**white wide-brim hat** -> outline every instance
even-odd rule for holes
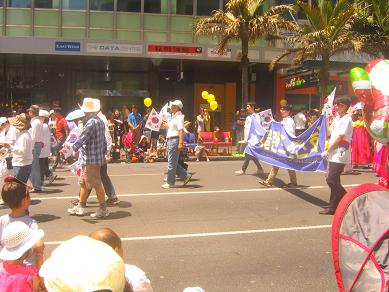
[[[0,126],[4,124],[4,123],[8,121],[9,120],[5,117],[0,117]]]
[[[110,246],[103,242],[84,236],[77,236],[69,240],[65,241],[54,250],[51,255],[43,264],[38,274],[44,278],[45,286],[49,292],[63,292],[74,291],[85,292],[101,290],[110,290],[113,292],[122,292],[125,284],[125,266],[122,259]]]
[[[83,103],[81,107],[81,110],[86,113],[92,113],[99,112],[101,107],[100,102],[98,99],[95,99],[87,97],[88,98],[84,98]]]
[[[22,257],[24,253],[33,247],[39,239],[40,240],[44,235],[44,231],[40,229],[34,230],[29,227],[23,222],[19,221],[15,221],[6,226],[3,232],[1,240],[4,246],[0,253],[0,259],[7,261],[16,260]]]
[[[39,117],[42,117],[49,118],[50,114],[48,111],[44,110],[40,110],[39,113]]]
[[[72,121],[86,117],[85,116],[85,114],[83,110],[79,109],[75,110],[69,113],[65,118],[65,120],[70,121]]]

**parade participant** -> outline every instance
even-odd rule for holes
[[[252,119],[256,119],[255,108],[255,103],[248,103],[246,106],[247,116],[245,121],[244,130],[244,140],[246,144],[248,141],[248,137],[252,121]],[[240,175],[241,175],[245,174],[249,164],[250,160],[253,161],[257,168],[257,173],[258,175],[263,173],[263,169],[258,159],[255,157],[246,153],[245,154],[245,159],[241,170],[235,171],[235,174]]]
[[[371,143],[369,135],[366,129],[366,125],[363,118],[362,112],[362,108],[356,109],[354,113],[356,117],[356,119],[353,124],[354,132],[353,130],[352,147],[352,163],[354,167],[358,167],[359,165],[363,165],[367,166],[372,163]]]
[[[58,151],[57,151],[55,163],[54,162],[53,169],[57,167],[61,157],[60,150],[62,149],[68,135],[69,135],[69,131],[67,123],[61,113],[61,108],[57,108],[52,109],[54,110],[53,116],[55,119],[55,130],[57,141],[57,147]]]
[[[126,286],[125,291],[153,292],[150,281],[147,277],[144,271],[137,267],[137,266],[125,264],[125,270]],[[101,228],[88,235],[93,239],[104,242],[112,248],[120,257],[124,258],[124,254],[120,237],[110,228]]]
[[[49,166],[49,161],[51,141],[51,133],[49,127],[47,123],[49,118],[49,112],[45,110],[40,110],[39,113],[39,117],[41,121],[43,129],[43,147],[40,155],[39,158],[41,174],[41,180],[44,181],[45,177],[48,179],[50,185],[55,179],[56,179],[57,175],[55,175],[50,171]]]
[[[205,124],[204,109],[202,108],[200,108],[200,112],[196,119],[196,129],[197,133],[205,132]]]
[[[4,147],[11,149],[12,153],[12,159],[13,175],[26,184],[30,176],[32,168],[33,156],[33,148],[32,139],[30,134],[27,129],[31,126],[27,118],[26,114],[23,113],[13,118],[9,119],[10,124],[15,127],[16,131],[15,136],[11,141],[15,143],[11,144],[4,144]]]
[[[38,267],[32,266],[24,263],[25,260],[34,255],[34,245],[43,238],[44,234],[43,230],[40,229],[36,230],[30,229],[24,222],[12,222],[5,229],[1,239],[4,244],[4,247],[0,253],[0,260],[2,260],[0,271],[0,291],[15,291],[32,292],[39,291],[40,281],[38,273]]]
[[[176,173],[179,178],[184,180],[184,186],[191,180],[192,175],[188,174],[184,168],[178,164],[179,156],[179,151],[183,149],[184,145],[183,142],[184,130],[184,116],[181,111],[182,111],[183,105],[180,100],[176,100],[170,103],[170,109],[172,114],[172,118],[169,122],[163,121],[163,128],[168,128],[167,135],[167,147],[168,165],[167,178],[166,183],[161,186],[164,188],[168,188],[175,187]]]
[[[351,154],[350,147],[353,131],[353,123],[351,117],[346,113],[352,103],[349,97],[337,97],[334,103],[336,108],[337,115],[329,128],[327,126],[327,136],[330,136],[330,141],[328,150],[322,153],[322,157],[328,160],[329,164],[326,182],[331,190],[329,206],[318,213],[322,215],[333,215],[341,199],[347,192],[341,184],[340,177],[346,164],[351,162]]]
[[[197,145],[196,145],[194,150],[196,159],[196,162],[199,162],[201,157],[204,157],[208,163],[209,162],[210,162],[207,151],[205,147],[201,138],[200,137],[197,141]]]
[[[42,186],[43,182],[41,178],[39,159],[43,146],[43,126],[39,118],[39,107],[36,105],[32,105],[27,111],[31,119],[31,127],[29,131],[31,136],[33,148],[33,155],[32,168],[30,176],[31,181],[34,189],[31,191],[39,193],[42,192]]]
[[[242,109],[236,112],[236,114],[235,119],[236,117],[235,126],[235,135],[237,151],[239,153],[243,153],[244,149],[244,127],[245,123],[246,113],[244,109]]]
[[[86,121],[82,132],[75,143],[73,144],[72,149],[76,152],[80,150],[81,163],[82,167],[80,179],[80,201],[77,206],[68,209],[68,212],[73,215],[83,216],[84,215],[88,190],[94,188],[96,192],[97,197],[100,207],[96,213],[91,214],[91,218],[103,218],[108,216],[109,214],[105,200],[105,194],[100,173],[101,166],[105,165],[105,157],[107,149],[107,145],[105,137],[105,127],[104,122],[96,115],[100,110],[100,104],[97,100],[90,98],[84,98],[81,110],[86,114]]]
[[[290,116],[291,107],[287,105],[281,106],[280,113],[282,119],[281,123],[282,125],[285,129],[288,134],[292,136],[295,136],[295,125],[294,121]],[[269,187],[273,185],[273,182],[279,170],[279,167],[273,166],[272,166],[271,170],[266,180],[261,180],[258,182],[264,186]],[[287,169],[290,180],[290,183],[286,184],[285,187],[290,188],[294,188],[298,187],[297,180],[296,172],[293,170],[291,170]]]
[[[132,105],[132,112],[129,114],[127,122],[128,122],[128,125],[133,135],[133,142],[134,140],[137,144],[141,136],[141,124],[142,118],[140,114],[138,112],[138,106],[136,105]]]
[[[305,107],[301,107],[300,111],[294,116],[295,128],[296,136],[298,136],[302,134],[306,129],[307,121],[307,119],[304,113],[305,109]]]
[[[8,149],[4,147],[2,147],[3,143],[9,142],[7,143],[12,144],[15,142],[16,138],[16,131],[15,127],[11,126],[7,118],[5,117],[1,117],[0,120],[0,151],[3,156],[4,154],[4,156],[6,160],[7,170],[11,170],[12,168],[12,152],[10,148]],[[14,137],[11,141],[10,136],[10,135],[14,136]]]
[[[31,204],[31,198],[29,194],[29,187],[23,182],[12,176],[7,176],[4,180],[4,182],[1,193],[1,196],[6,205],[10,208],[11,212],[7,214],[0,217],[0,239],[4,230],[7,226],[13,222],[20,221],[27,225],[30,229],[34,230],[38,230],[38,226],[36,221],[28,215],[28,209]],[[43,262],[44,248],[44,241],[40,241],[35,244],[35,255],[33,259],[34,264],[39,269]],[[3,248],[3,243],[4,242],[0,241],[0,248]]]

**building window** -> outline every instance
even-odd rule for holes
[[[133,12],[141,12],[141,0],[118,0],[117,5],[117,9],[118,11]]]
[[[215,10],[219,9],[219,0],[198,0],[197,3],[197,15],[200,16],[211,16],[213,10]]]
[[[193,15],[193,0],[176,0],[176,14],[187,15]]]
[[[53,0],[35,0],[35,8],[53,8]]]
[[[25,8],[31,8],[31,0],[8,0],[8,7]]]
[[[0,7],[3,7],[3,0],[0,0]]]
[[[112,0],[91,0],[90,3],[90,8],[91,10],[104,11],[113,11],[114,5],[114,1]]]
[[[86,0],[61,0],[63,1],[62,6],[63,4],[63,9],[81,10],[85,10],[87,9]]]
[[[144,0],[144,12],[147,13],[161,13],[161,0]]]

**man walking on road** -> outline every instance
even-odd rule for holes
[[[184,146],[183,144],[184,128],[184,116],[181,111],[182,111],[183,105],[180,100],[176,100],[170,103],[172,118],[169,122],[164,122],[164,127],[168,128],[167,135],[167,144],[168,166],[167,178],[166,183],[162,185],[162,188],[170,188],[175,187],[176,175],[181,179],[184,180],[184,186],[189,182],[192,175],[189,175],[185,169],[180,165],[178,163],[179,155]]]
[[[41,173],[39,159],[42,150],[43,144],[43,126],[39,118],[39,107],[36,105],[32,105],[27,111],[31,119],[31,128],[29,131],[31,136],[33,149],[33,153],[32,170],[30,175],[30,179],[34,188],[32,192],[38,193],[42,192],[42,186],[43,182],[41,177]]]
[[[255,103],[248,103],[246,107],[246,110],[248,115],[246,118],[244,128],[244,140],[246,144],[248,141],[248,137],[251,125],[253,118],[254,120],[256,115],[255,112]],[[235,171],[236,174],[241,175],[245,174],[246,171],[249,164],[250,160],[254,162],[254,163],[257,167],[257,173],[258,175],[263,173],[263,169],[258,159],[255,157],[246,153],[245,154],[245,159],[241,170]]]
[[[56,168],[60,160],[60,151],[62,148],[65,142],[68,135],[69,135],[69,131],[67,123],[64,117],[62,116],[60,108],[54,108],[55,125],[55,129],[58,146],[57,147],[56,159],[53,168],[54,169]]]
[[[77,206],[68,209],[68,212],[73,215],[83,216],[89,189],[95,189],[100,206],[96,213],[91,214],[91,218],[103,218],[109,215],[105,200],[105,192],[102,183],[100,172],[101,166],[103,166],[105,162],[105,158],[107,147],[105,136],[105,127],[104,122],[96,115],[100,110],[100,104],[99,100],[88,98],[84,98],[83,104],[81,108],[84,112],[86,116],[85,124],[82,132],[76,142],[73,144],[72,149],[76,152],[80,150],[82,169],[80,179],[80,201]]]

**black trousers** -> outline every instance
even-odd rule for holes
[[[58,139],[57,144],[58,142],[56,151],[56,158],[54,163],[53,168],[56,168],[57,167],[60,160],[61,156],[60,150],[62,149],[64,144],[66,140],[66,137],[61,138],[63,139]]]
[[[263,169],[258,159],[255,157],[246,153],[245,154],[245,158],[244,162],[242,166],[242,171],[245,172],[247,170],[250,160],[254,162],[254,163],[257,167],[257,170],[262,171],[260,170],[264,170]]]
[[[329,167],[326,181],[329,187],[331,192],[330,195],[329,207],[330,211],[335,211],[338,205],[342,198],[346,193],[347,192],[341,184],[341,182],[340,177],[344,169],[345,165],[346,164],[337,163],[333,162],[329,162]]]
[[[50,172],[49,167],[49,158],[47,157],[45,158],[39,158],[40,169],[41,177],[42,181],[44,181],[44,177],[46,176],[47,177],[51,176],[52,173]]]

